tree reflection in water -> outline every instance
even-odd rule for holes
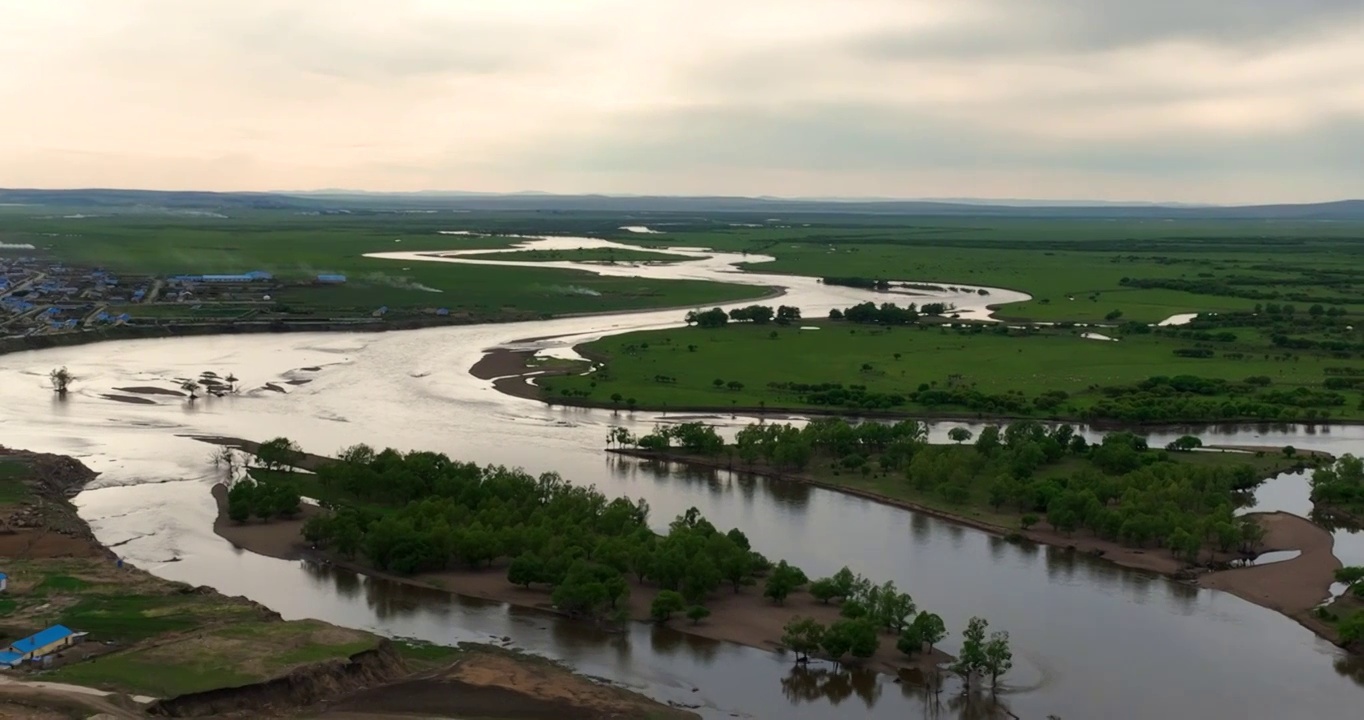
[[[1364,656],[1342,653],[1334,662],[1334,668],[1342,676],[1349,678],[1362,687],[1364,687]]]
[[[823,667],[812,668],[807,665],[798,665],[781,681],[784,694],[792,704],[811,703],[825,701],[837,706],[855,694],[869,710],[875,705],[882,691],[882,685],[876,673],[864,670]]]
[[[957,685],[946,678],[942,672],[902,671],[897,681],[904,697],[918,700],[922,707],[922,719],[980,720],[1003,720],[1013,717],[1006,707],[988,692],[961,693]],[[869,671],[828,666],[816,667],[798,665],[781,681],[784,695],[792,704],[828,702],[835,707],[855,694],[869,710],[879,700],[887,681],[877,674]]]

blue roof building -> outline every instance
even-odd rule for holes
[[[316,276],[317,282],[327,284],[343,284],[348,280],[344,274],[332,273],[323,273]]]
[[[24,656],[18,653],[10,651],[0,651],[0,669],[9,669],[23,662]]]
[[[84,634],[79,634],[62,625],[55,625],[26,638],[17,641],[10,646],[5,654],[6,664],[12,665],[19,661],[35,659],[58,651],[70,646],[82,638]]]

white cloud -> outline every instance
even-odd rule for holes
[[[327,3],[281,3],[264,0],[129,0],[121,3],[0,1],[0,185],[246,189],[334,187],[836,195],[1116,197],[1228,201],[1289,200],[1364,195],[1364,173],[1339,159],[1364,133],[1364,17],[1356,0],[1245,0],[1233,11],[1217,0],[1070,1],[794,0],[572,0],[333,0]]]

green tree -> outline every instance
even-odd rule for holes
[[[789,621],[784,627],[781,643],[795,653],[797,663],[807,662],[809,654],[821,648],[826,630],[823,625],[811,618],[798,616]]]
[[[806,575],[798,568],[790,565],[783,559],[769,574],[764,590],[764,596],[770,598],[778,604],[783,604],[787,596],[792,592],[808,582]]]
[[[1337,627],[1338,633],[1342,641],[1348,645],[1364,642],[1364,611],[1357,611],[1339,623]]]
[[[532,583],[543,582],[545,573],[545,561],[534,553],[528,552],[515,557],[508,567],[508,582],[528,588]]]
[[[962,635],[963,642],[957,658],[950,667],[951,671],[962,677],[965,688],[970,688],[976,676],[983,671],[986,666],[986,656],[985,652],[987,621],[979,617],[972,617]]]
[[[839,594],[839,589],[833,578],[823,578],[813,582],[810,586],[809,591],[813,597],[826,604]]]
[[[973,433],[968,429],[964,427],[955,427],[949,430],[948,436],[954,443],[959,444],[968,441],[973,437]]]
[[[1356,595],[1364,598],[1364,566],[1346,566],[1336,570],[1334,574],[1335,581],[1346,585],[1346,590],[1351,591]]]
[[[831,659],[837,662],[845,655],[850,653],[855,657],[862,659],[868,658],[874,655],[879,646],[880,638],[874,623],[867,619],[844,619],[831,624],[826,632],[822,646]]]
[[[259,445],[254,453],[257,463],[266,469],[291,471],[303,458],[303,453],[297,444],[285,437],[277,437]]]
[[[238,523],[243,523],[250,519],[252,511],[254,482],[247,480],[242,480],[233,484],[228,491],[228,514],[230,519]]]
[[[927,644],[930,654],[933,650],[935,645],[945,639],[947,632],[945,624],[939,615],[924,611],[916,616],[910,626],[916,629],[922,642]]]
[[[699,624],[702,620],[711,615],[711,611],[703,605],[692,605],[686,609],[686,616],[691,620],[693,625]]]
[[[661,624],[669,621],[674,613],[684,610],[686,606],[684,599],[680,593],[670,590],[662,590],[656,596],[651,605],[651,615],[655,621]]]
[[[902,631],[898,637],[896,646],[898,650],[907,656],[912,657],[922,651],[924,642],[921,634],[919,628],[911,624]]]
[[[997,688],[999,677],[1008,672],[1012,667],[1012,654],[1007,631],[998,631],[991,634],[989,640],[985,642],[983,650],[983,662],[981,666],[982,672],[990,677],[991,686],[992,690]]]

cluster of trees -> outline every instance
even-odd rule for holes
[[[648,504],[622,499],[608,500],[593,488],[574,487],[552,473],[533,477],[520,470],[455,462],[438,453],[375,451],[361,444],[344,451],[339,460],[317,468],[329,511],[309,519],[304,529],[305,538],[348,557],[362,556],[380,569],[406,574],[461,565],[480,568],[508,558],[507,581],[521,586],[547,585],[556,609],[583,618],[623,618],[632,580],[659,588],[649,608],[655,620],[664,624],[681,612],[695,624],[711,614],[704,604],[715,592],[740,590],[761,583],[763,595],[777,605],[805,586],[820,602],[840,602],[844,621],[811,635],[831,658],[868,657],[878,648],[882,631],[899,635],[899,647],[910,655],[941,641],[947,633],[940,617],[919,612],[911,597],[888,582],[878,586],[846,569],[812,583],[802,570],[783,561],[774,564],[752,549],[746,536],[737,528],[721,533],[693,507],[675,519],[662,536],[648,527]],[[696,422],[655,432],[704,453],[714,449],[714,431]],[[879,448],[903,431],[884,425],[885,431],[856,430],[853,435]],[[626,429],[613,429],[610,442],[634,443]]]
[[[948,635],[942,618],[934,613],[920,611],[910,595],[898,591],[893,582],[878,585],[844,567],[832,576],[810,583],[809,592],[822,603],[839,602],[841,619],[827,626],[807,617],[796,617],[785,626],[782,641],[795,655],[798,663],[806,663],[812,653],[821,652],[836,663],[847,655],[862,659],[870,657],[879,649],[882,634],[887,633],[897,637],[897,649],[909,656],[919,654],[926,646],[929,652]]]
[[[1195,279],[1177,278],[1135,278],[1125,277],[1119,280],[1122,286],[1141,289],[1167,289],[1199,294],[1260,300],[1287,300],[1303,303],[1312,303],[1318,314],[1325,314],[1327,305],[1349,304],[1355,302],[1347,297],[1319,295],[1303,292],[1292,292],[1286,293],[1272,289],[1262,289],[1268,284],[1265,278],[1256,276],[1232,277],[1222,279],[1205,277]],[[1269,303],[1263,306],[1257,305],[1257,313],[1292,315],[1297,309],[1291,304]],[[1324,285],[1320,279],[1313,278],[1300,283],[1307,286]],[[1292,281],[1276,278],[1272,284],[1291,284]],[[1275,312],[1271,313],[1269,308],[1276,308]]]
[[[1315,471],[1311,480],[1311,500],[1319,509],[1332,513],[1343,513],[1358,519],[1364,519],[1364,461],[1350,453],[1342,456],[1331,465],[1319,468]]]
[[[1187,375],[1152,377],[1135,384],[1106,386],[1099,389],[1104,398],[1083,411],[1081,416],[1092,420],[1107,419],[1142,422],[1223,420],[1249,418],[1286,421],[1330,417],[1326,409],[1343,406],[1346,398],[1338,393],[1304,387],[1285,389],[1266,388],[1270,379],[1265,376],[1252,376],[1238,382]]]
[[[863,289],[883,291],[890,289],[891,283],[887,280],[853,276],[845,277],[824,277],[820,279],[823,284],[830,285],[843,286]]]
[[[263,520],[295,516],[300,512],[301,497],[296,487],[290,483],[278,480],[260,481],[247,477],[234,482],[228,490],[228,515],[234,522],[243,523],[254,517]]]
[[[688,326],[693,325],[704,328],[724,327],[730,322],[749,322],[755,324],[767,324],[774,321],[780,325],[788,325],[801,319],[801,313],[798,307],[782,305],[776,308],[763,305],[751,305],[745,307],[732,309],[727,313],[719,308],[703,311],[697,310],[689,311],[684,318]]]
[[[917,323],[920,316],[939,316],[951,311],[955,307],[946,303],[927,303],[921,306],[911,303],[903,307],[890,303],[877,304],[870,302],[864,302],[842,310],[834,309],[829,312],[830,320],[845,320],[853,323],[887,325],[911,325]]]
[[[748,463],[795,471],[811,470],[834,476],[849,473],[903,478],[905,491],[936,497],[955,505],[985,507],[1016,512],[1024,529],[1043,522],[1061,533],[1086,532],[1135,547],[1160,547],[1195,563],[1204,550],[1253,552],[1263,538],[1263,528],[1252,518],[1237,518],[1234,510],[1249,501],[1250,491],[1262,481],[1252,465],[1210,466],[1179,461],[1178,453],[1202,445],[1192,436],[1175,440],[1168,449],[1150,449],[1143,438],[1129,432],[1114,432],[1092,445],[1067,424],[1050,429],[1034,420],[984,428],[972,445],[962,445],[973,437],[964,427],[949,433],[956,445],[929,445],[925,426],[917,421],[852,424],[839,418],[818,419],[800,428],[787,424],[754,423],[737,432],[734,445],[726,445],[696,429],[695,452],[706,455],[731,454]]]
[[[833,407],[886,410],[905,405],[908,399],[905,395],[898,393],[886,393],[868,390],[866,385],[830,383],[768,382],[768,388],[780,394],[794,394],[800,401],[811,405]]]

